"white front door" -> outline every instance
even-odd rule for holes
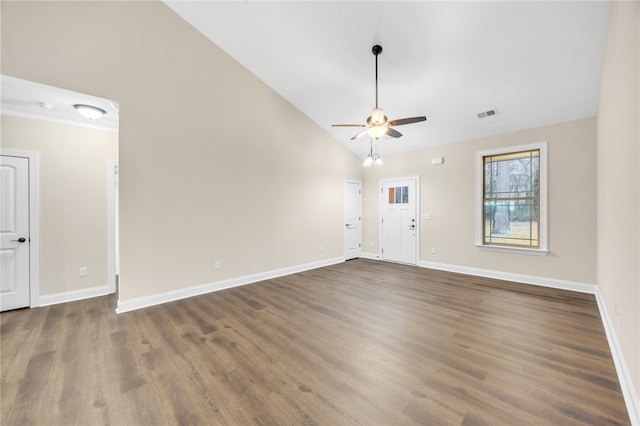
[[[417,212],[417,192],[418,178],[409,178],[408,179],[388,180],[381,181],[381,259],[384,260],[412,264],[417,264],[418,231]]]
[[[1,311],[29,306],[30,298],[30,254],[29,245],[30,241],[29,218],[29,159],[25,158],[1,155],[0,164],[0,238],[0,307]]]
[[[362,183],[354,181],[345,181],[344,190],[344,221],[345,225],[344,232],[344,252],[345,260],[353,259],[360,257],[362,233],[361,225],[362,193]]]

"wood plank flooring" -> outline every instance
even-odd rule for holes
[[[341,264],[118,315],[115,296],[1,314],[0,387],[1,425],[414,425],[615,425],[630,424],[594,296],[406,266],[359,259]]]

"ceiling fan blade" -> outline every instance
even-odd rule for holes
[[[366,127],[366,125],[362,124],[333,124],[332,127]]]
[[[415,117],[399,119],[389,121],[388,126],[395,126],[409,124],[423,121],[427,121],[425,116],[417,116],[419,117]]]
[[[358,134],[353,136],[350,140],[354,140],[359,138],[367,134],[367,130],[364,131]]]
[[[385,134],[389,136],[394,138],[398,138],[402,136],[402,134],[394,129],[387,127],[387,130]]]

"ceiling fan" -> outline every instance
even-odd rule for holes
[[[422,116],[399,119],[392,120],[388,120],[382,109],[378,107],[378,56],[382,51],[381,45],[374,45],[371,50],[375,57],[375,96],[375,107],[372,112],[371,116],[367,117],[366,124],[335,124],[331,127],[367,127],[365,130],[351,137],[351,141],[357,139],[367,134],[377,140],[386,135],[397,139],[403,135],[392,127],[424,121],[426,117]]]

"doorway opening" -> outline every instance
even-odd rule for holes
[[[26,281],[28,300],[22,307],[36,307],[109,294],[116,291],[119,264],[118,235],[118,196],[119,102],[0,74],[2,89],[2,154],[27,159],[30,177],[27,188],[29,227],[24,237],[24,246],[28,248],[28,268]],[[91,119],[82,116],[76,106],[89,105],[96,111],[102,111],[103,117]],[[12,287],[10,274],[0,274],[0,289]],[[2,249],[8,248],[10,239],[3,240]],[[3,213],[2,223],[9,217]]]

